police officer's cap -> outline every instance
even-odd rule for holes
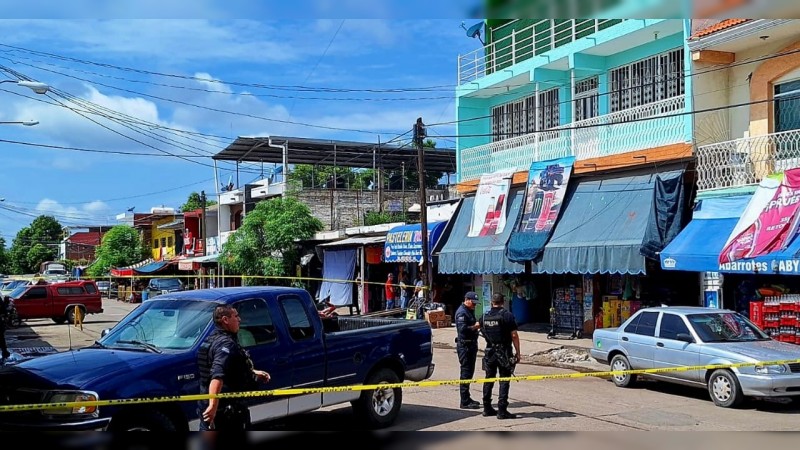
[[[467,299],[475,301],[478,301],[478,296],[475,292],[471,291],[466,293],[464,298]]]

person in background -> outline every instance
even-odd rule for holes
[[[400,303],[399,307],[404,310],[408,308],[409,300],[409,292],[408,279],[405,273],[401,273],[399,281],[400,295]]]
[[[419,273],[416,277],[415,282],[414,293],[414,297],[418,299],[424,299],[426,294],[425,291],[423,281]]]
[[[396,286],[394,284],[394,276],[391,272],[387,276],[387,280],[385,284],[385,297],[386,301],[385,308],[386,310],[395,309],[396,290]]]
[[[480,325],[477,320],[474,313],[478,297],[475,292],[470,291],[466,293],[462,304],[455,313],[455,321],[457,332],[457,337],[456,341],[458,358],[460,366],[460,380],[471,380],[474,374],[478,347],[478,340]],[[470,397],[470,385],[466,383],[459,384],[460,396],[460,409],[479,409],[481,404]]]
[[[8,349],[5,336],[7,315],[10,314],[10,297],[6,296],[0,296],[0,364],[11,356],[11,355]]]

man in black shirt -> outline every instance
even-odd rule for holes
[[[473,377],[475,368],[478,346],[477,342],[480,325],[477,321],[474,312],[478,298],[476,292],[467,292],[463,302],[456,312],[455,319],[457,334],[456,345],[457,343],[457,352],[460,365],[460,380],[469,380]],[[462,383],[460,386],[460,408],[465,409],[479,409],[481,404],[471,398],[468,383]]]
[[[520,361],[520,343],[515,318],[510,312],[504,309],[504,298],[502,294],[497,293],[492,296],[491,305],[491,310],[479,319],[480,327],[487,342],[483,363],[486,378],[496,378],[499,372],[499,377],[512,377],[515,365]],[[491,404],[494,382],[483,383],[483,398],[484,416],[495,416],[499,419],[516,419],[516,415],[508,412],[508,399],[510,387],[510,382],[502,380],[499,384],[499,391],[498,410],[494,410]]]
[[[269,374],[263,371],[254,369],[248,352],[240,346],[237,339],[240,323],[238,311],[229,305],[218,305],[214,311],[215,329],[201,346],[198,356],[198,363],[200,370],[200,382],[205,394],[218,394],[224,392],[243,392],[256,389],[258,381],[269,382],[270,378]],[[224,399],[212,398],[206,401],[202,401],[200,406],[201,418],[200,431],[216,430],[246,430],[250,424],[250,417],[248,407],[240,399]]]

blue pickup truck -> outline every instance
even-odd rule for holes
[[[238,340],[250,353],[256,368],[268,371],[272,380],[258,389],[306,388],[419,381],[430,378],[434,370],[431,327],[426,321],[340,316],[322,320],[310,295],[303,289],[272,287],[250,287],[197,290],[164,294],[138,306],[90,347],[45,356],[0,368],[0,404],[21,404],[180,396],[200,393],[197,353],[202,342],[213,329],[212,312],[217,304],[232,304],[242,317]],[[99,407],[0,413],[0,429],[75,430],[122,430],[185,431],[196,430],[199,424],[196,401],[176,401],[126,405],[117,403]],[[363,427],[382,428],[390,426],[398,416],[402,402],[402,388],[316,393],[293,396],[260,397],[247,400],[254,423],[311,411],[327,406],[350,402]]]

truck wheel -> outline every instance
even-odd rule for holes
[[[158,411],[137,412],[136,414],[127,414],[120,417],[112,419],[110,426],[111,431],[178,431],[175,426],[166,415]]]
[[[353,408],[355,414],[365,421],[366,426],[373,429],[389,427],[395,420],[401,408],[402,400],[402,389],[398,387],[384,389],[368,390],[362,391],[359,399],[352,404]],[[398,376],[393,370],[384,368],[374,373],[367,379],[365,384],[369,385],[386,384],[393,384],[401,382]]]
[[[69,323],[74,323],[76,319],[76,307],[69,307],[66,314],[66,318]],[[77,307],[77,319],[83,323],[85,316],[85,310],[81,307]]]
[[[611,371],[624,371],[631,370],[630,364],[627,358],[623,354],[618,354],[613,357],[610,364]],[[626,374],[622,375],[613,375],[612,380],[617,387],[631,387],[635,382],[638,377],[634,374]]]
[[[713,372],[710,377],[708,383],[708,391],[715,405],[726,408],[732,408],[737,406],[742,402],[744,398],[741,387],[736,376],[731,371],[719,369]]]

